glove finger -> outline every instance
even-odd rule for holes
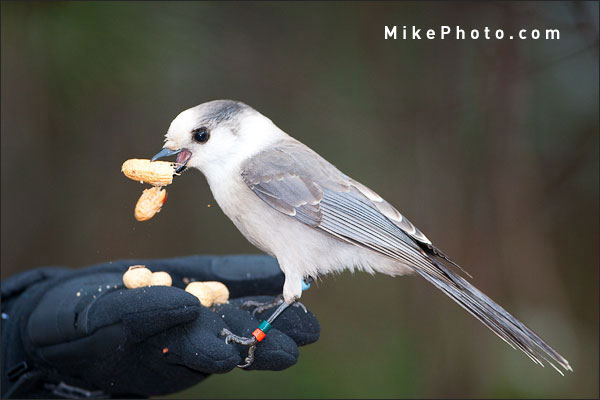
[[[220,281],[228,287],[232,298],[244,296],[261,295],[273,295],[281,293],[284,281],[284,277],[275,258],[264,255],[239,255],[217,256],[201,256],[194,256],[142,261],[142,263],[153,271],[163,270],[169,273],[173,279],[173,286],[184,288],[191,281]]]
[[[136,289],[126,289],[123,285],[121,272],[96,272],[77,276],[71,279],[59,280],[45,293],[36,306],[29,319],[29,333],[34,344],[42,346],[52,345],[80,338],[91,334],[101,328],[124,321],[136,332],[141,339],[169,327],[195,319],[200,305],[198,299],[181,289],[170,287],[147,287]]]
[[[292,305],[276,318],[272,326],[293,339],[298,346],[302,346],[316,342],[319,338],[320,334],[320,325],[315,315],[308,310],[306,313],[302,307]],[[246,297],[232,300],[230,303],[241,308],[244,303],[249,300],[260,302],[267,302],[272,300],[272,297],[264,296],[259,296],[255,297]],[[266,320],[276,311],[277,307],[274,307],[259,314],[257,312],[256,317],[262,320]],[[252,308],[246,309],[251,312]]]
[[[153,286],[134,289],[128,289],[122,288],[113,290],[99,297],[85,310],[87,327],[88,331],[92,332],[100,327],[116,323],[120,320],[128,327],[134,341],[139,341],[177,325],[195,320],[198,316],[201,307],[197,298],[190,294],[178,288],[162,286]]]
[[[233,370],[241,361],[240,352],[233,346],[227,345],[220,333],[227,326],[220,315],[203,306],[199,311],[198,318],[190,323],[181,325],[155,336],[149,340],[157,350],[162,352],[167,362],[172,364],[183,365],[199,372],[208,373],[223,373]]]
[[[296,363],[299,355],[299,351],[295,342],[288,336],[273,327],[268,333],[267,337],[262,341],[258,343],[255,354],[255,361],[247,370],[281,370],[290,367]],[[239,308],[235,305],[231,304],[226,304],[215,307],[216,311],[222,316],[230,331],[239,336],[250,338],[252,333],[258,326],[260,322],[256,319],[248,312]],[[244,360],[248,353],[248,347],[237,344],[229,344],[235,346]]]

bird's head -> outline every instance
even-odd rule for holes
[[[206,176],[212,170],[226,167],[242,161],[265,148],[284,134],[267,118],[246,104],[230,100],[214,100],[183,111],[173,120],[165,136],[165,143],[162,150],[152,158],[153,161],[163,157],[177,154],[177,172],[181,172],[187,167],[191,167],[201,170]]]

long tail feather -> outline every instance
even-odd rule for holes
[[[526,354],[532,361],[543,366],[544,360],[562,375],[564,375],[555,363],[559,365],[567,371],[573,371],[567,360],[551,347],[544,342],[539,336],[492,300],[464,279],[456,274],[434,259],[427,257],[438,271],[433,271],[429,268],[414,268],[421,276],[441,290],[506,342],[514,348],[518,348]]]

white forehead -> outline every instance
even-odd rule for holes
[[[194,108],[190,108],[182,112],[172,121],[168,130],[167,134],[171,135],[183,132],[187,133],[192,131],[195,127],[198,120],[198,111]]]

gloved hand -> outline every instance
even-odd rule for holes
[[[62,268],[43,268],[27,272],[2,282],[2,397],[63,397],[109,396],[122,397],[160,395],[180,391],[201,381],[212,373],[225,373],[235,368],[246,356],[247,348],[234,344],[226,344],[220,333],[224,327],[239,335],[248,336],[274,309],[254,316],[240,305],[250,298],[259,301],[271,300],[267,296],[281,294],[284,278],[275,259],[265,256],[193,256],[159,260],[123,260],[77,270]],[[313,314],[291,306],[274,323],[268,337],[257,346],[255,362],[250,369],[281,370],[297,363],[299,346],[315,342],[319,336],[319,324]],[[126,290],[121,277],[128,267],[136,264],[143,264],[153,271],[167,271],[173,279],[173,287],[149,287]],[[230,303],[209,308],[201,306],[197,298],[183,290],[188,281],[221,281],[230,289]]]

